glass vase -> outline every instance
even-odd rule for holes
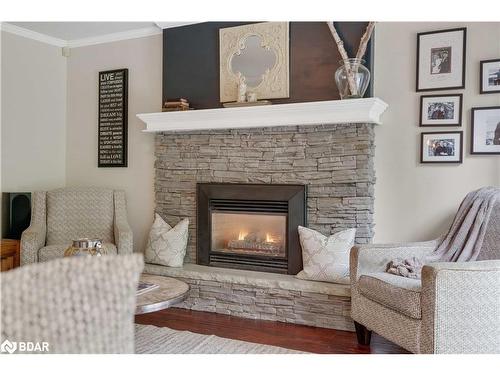
[[[335,81],[338,88],[341,99],[362,98],[365,93],[370,81],[370,72],[363,64],[366,62],[362,59],[350,58],[345,60],[341,60],[339,68],[335,71]]]

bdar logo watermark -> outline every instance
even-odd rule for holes
[[[17,344],[16,342],[12,342],[8,340],[5,340],[0,346],[0,351],[3,352],[7,352],[11,354],[15,352],[17,348]]]
[[[49,342],[31,342],[29,341],[25,342],[21,341],[17,342],[13,342],[7,339],[0,345],[0,352],[12,354],[17,351],[19,353],[42,352],[49,352]]]

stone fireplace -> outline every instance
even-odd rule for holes
[[[297,228],[305,225],[306,197],[304,185],[257,184],[235,184],[203,183],[197,185],[197,263],[209,266],[245,269],[280,273],[297,274],[302,268],[302,260]]]
[[[247,318],[272,320],[352,331],[354,327],[350,314],[350,285],[298,280],[294,276],[301,268],[301,250],[296,237],[297,226],[303,224],[326,235],[348,228],[356,227],[356,244],[369,243],[372,238],[375,173],[373,164],[374,150],[374,126],[387,105],[377,98],[364,99],[194,111],[137,115],[148,124],[146,131],[155,132],[155,191],[156,211],[172,226],[185,217],[190,220],[189,237],[184,267],[176,269],[147,263],[145,272],[179,278],[190,284],[189,298],[177,307],[233,315]],[[303,213],[290,222],[291,196],[261,196],[261,190],[281,188],[273,192],[299,187],[305,190],[296,196],[301,197]]]
[[[197,226],[197,184],[215,183],[289,185],[307,185],[306,212],[307,226],[326,235],[351,227],[357,227],[356,243],[369,243],[373,235],[373,211],[375,174],[373,166],[374,144],[374,130],[372,124],[346,124],[277,127],[179,132],[161,132],[156,134],[155,149],[155,192],[156,210],[167,222],[174,224],[186,216],[190,221],[189,240],[185,262],[197,263],[198,245],[200,241],[210,246],[210,238],[200,238]]]

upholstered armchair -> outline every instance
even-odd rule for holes
[[[30,226],[22,233],[21,242],[21,265],[30,263],[46,261],[63,256],[65,250],[71,245],[73,240],[80,238],[98,238],[103,240],[103,246],[108,254],[122,254],[133,253],[133,238],[131,229],[127,221],[125,193],[121,191],[104,188],[89,187],[91,188],[66,188],[43,192],[34,192],[32,196],[32,210]]]
[[[130,254],[123,256],[85,257],[74,257],[58,259],[45,263],[31,264],[0,274],[0,290],[2,298],[0,321],[0,342],[7,340],[14,342],[32,342],[40,345],[41,353],[99,354],[104,353],[134,353],[134,314],[136,306],[136,293],[141,271],[144,265],[142,254]]]
[[[421,280],[402,277],[385,272],[390,261],[399,258],[405,259],[415,257],[422,259],[435,250],[440,243],[440,239],[429,242],[357,246],[352,249],[350,257],[352,308],[351,314],[355,324],[359,344],[370,344],[371,330],[413,353],[500,353],[500,259],[500,201],[496,203],[487,227],[481,251],[477,261],[431,263],[423,267]]]

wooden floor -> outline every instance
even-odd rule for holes
[[[315,353],[348,354],[363,354],[376,353],[380,354],[397,353],[407,353],[405,350],[373,333],[370,347],[357,344],[355,332],[350,332],[285,323],[271,321],[247,319],[226,315],[175,308],[171,308],[156,312],[136,316],[136,324],[147,324],[179,330],[184,330],[204,334],[211,334],[223,337],[257,343],[277,346]]]

